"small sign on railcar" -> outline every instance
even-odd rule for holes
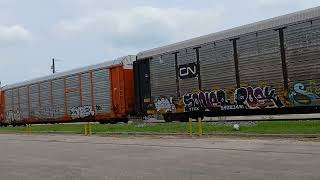
[[[179,78],[181,79],[185,79],[197,77],[198,73],[198,64],[194,62],[193,63],[183,64],[184,65],[179,65]]]

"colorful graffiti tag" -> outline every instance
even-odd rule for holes
[[[95,111],[94,113],[92,106],[84,105],[86,106],[74,107],[71,109],[70,110],[70,114],[72,119],[76,119],[83,118],[91,116],[94,116],[95,115]]]
[[[253,109],[274,108],[279,108],[284,107],[284,105],[276,94],[275,89],[271,89],[273,88],[267,86],[263,88],[259,87],[254,88],[250,86],[248,87],[242,87],[236,90],[235,93],[235,100],[238,105],[243,105],[248,109]]]
[[[305,86],[301,83],[298,82],[294,83],[292,88],[289,94],[289,99],[293,102],[295,106],[319,106],[320,104],[320,95],[319,91],[311,90],[315,88],[312,88],[310,91],[310,88],[305,88]]]
[[[173,102],[173,98],[171,96],[169,99],[165,98],[162,97],[162,98],[157,99],[154,104],[156,109],[157,109],[158,112],[175,112],[176,110],[176,108]]]
[[[268,86],[262,88],[260,87],[254,87],[249,86],[247,87],[242,87],[235,90],[233,99],[228,98],[224,90],[210,91],[203,91],[196,93],[188,93],[183,96],[183,100],[185,107],[185,112],[194,111],[211,111],[217,108],[220,108],[220,110],[241,109],[251,109],[274,108],[279,108],[284,107],[284,105],[276,94],[275,89]]]
[[[226,94],[224,90],[219,90],[217,91],[204,91],[196,93],[188,93],[183,96],[183,102],[185,106],[185,111],[211,111],[217,108],[221,108],[226,109],[224,108],[233,109],[241,109],[245,108],[243,106],[239,106],[236,104],[232,104],[230,100],[231,99],[228,99]]]

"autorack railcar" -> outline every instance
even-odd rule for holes
[[[91,121],[108,122],[127,121],[131,114],[143,116],[162,115],[168,121],[175,119],[185,120],[189,117],[262,114],[298,113],[319,112],[320,106],[320,6],[302,11],[215,33],[158,48],[140,52],[135,56],[128,56],[114,61],[82,68],[4,87],[0,91],[0,125],[16,124]]]
[[[136,111],[149,115],[162,114],[168,121],[179,118],[185,119],[191,116],[208,116],[293,113],[319,112],[320,98],[320,6],[298,12],[254,23],[173,44],[141,52],[137,56],[137,60],[134,64],[135,78]]]
[[[127,121],[127,115],[133,111],[134,96],[133,93],[133,73],[132,64],[136,56],[127,56],[115,60],[95,65],[85,67],[32,80],[7,86],[1,88],[1,96],[0,105],[2,118],[0,118],[0,124],[5,126],[8,125],[19,125],[37,123],[53,123],[83,121],[98,121],[102,123],[110,122]]]

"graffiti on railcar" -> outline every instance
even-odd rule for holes
[[[52,106],[48,105],[50,106],[43,106],[38,110],[31,110],[30,113],[30,117],[37,118],[54,118],[54,114],[63,112],[63,109],[59,106]]]
[[[262,88],[260,87],[254,87],[249,86],[247,87],[243,87],[239,88],[234,91],[234,97],[228,97],[224,90],[210,91],[203,91],[195,93],[188,93],[183,96],[183,100],[185,107],[185,111],[189,112],[190,111],[211,111],[215,109],[220,108],[220,110],[243,109],[251,109],[274,108],[280,108],[285,106],[280,99],[276,94],[276,90],[268,86]]]
[[[162,97],[157,99],[156,98],[155,104],[154,102],[155,107],[158,112],[176,112],[176,107],[174,103],[173,104],[173,99],[172,97],[168,98]]]
[[[19,121],[23,120],[22,119],[21,114],[21,112],[17,110],[12,111],[14,110],[9,110],[6,114],[6,120],[10,122]]]
[[[243,105],[239,105],[232,103],[230,99],[227,96],[224,90],[219,90],[217,91],[203,91],[195,93],[188,93],[183,96],[183,100],[185,107],[185,111],[189,112],[190,111],[211,111],[217,108],[220,108],[224,110],[227,109],[243,109],[244,107]]]
[[[279,108],[284,107],[284,105],[276,93],[276,90],[268,86],[264,87],[263,88],[259,87],[254,88],[250,86],[246,87],[243,87],[236,89],[234,97],[237,104],[238,105],[243,105],[248,109],[253,109],[274,108]]]
[[[44,106],[46,107],[41,107],[40,110],[35,113],[32,113],[38,117],[53,118],[54,116],[54,114],[64,111],[63,110],[61,107],[57,106]]]
[[[294,105],[297,106],[319,106],[320,104],[320,89],[315,87],[315,84],[311,81],[309,82],[309,86],[307,89],[303,83],[297,82],[294,83],[289,94],[289,98]]]
[[[282,108],[286,106],[277,94],[275,89],[269,86],[259,86],[255,87],[251,86],[245,86],[240,88],[234,89],[220,89],[201,91],[195,91],[185,94],[181,97],[175,99],[171,97],[167,98],[166,97],[156,98],[149,104],[148,109],[148,114],[158,113],[175,112],[181,112],[204,111],[228,110],[247,109],[253,109],[276,108]]]
[[[76,119],[83,118],[91,116],[94,116],[95,114],[94,110],[93,110],[92,106],[85,105],[85,106],[74,107],[70,109],[70,114],[72,119]]]
[[[307,92],[313,93],[319,95],[320,95],[320,87],[317,87],[316,82],[315,80],[310,80],[309,83],[309,85],[306,89]]]

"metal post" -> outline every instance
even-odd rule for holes
[[[193,132],[191,131],[193,131],[192,128],[192,118],[189,118],[189,133],[191,137]]]
[[[200,137],[201,135],[202,137],[203,132],[202,127],[202,118],[200,117],[198,117],[198,129],[199,133],[198,131]]]
[[[32,133],[31,124],[27,124],[26,127],[26,131],[29,135],[30,134]]]
[[[52,62],[52,66],[53,74],[57,73],[56,72],[55,67],[55,59],[53,57]]]
[[[29,132],[29,126],[30,125],[26,124],[26,129],[25,129],[28,134]]]
[[[84,134],[87,135],[88,134],[87,131],[88,133],[87,128],[87,124],[85,124],[84,129]]]
[[[88,127],[89,133],[87,134],[92,135],[92,127],[90,122],[88,122]]]

